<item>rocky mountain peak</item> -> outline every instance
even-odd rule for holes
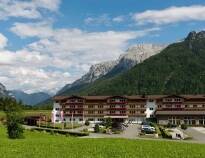
[[[194,49],[194,47],[199,47],[196,45],[204,45],[205,41],[205,31],[195,32],[197,31],[193,31],[188,34],[188,35],[185,39],[185,41],[190,49]],[[196,43],[195,41],[197,40],[198,42]],[[200,43],[202,44],[199,44]]]
[[[193,40],[205,38],[205,31],[195,32],[197,31],[193,31],[189,33],[185,40],[188,41],[193,41]]]
[[[121,58],[131,59],[137,61],[138,63],[143,61],[149,57],[158,53],[167,46],[165,45],[149,44],[138,44],[136,45],[135,45],[129,48],[126,52],[127,53],[123,55],[119,58],[123,59]]]
[[[80,78],[79,80],[75,81],[72,85],[84,84],[85,83],[90,83],[94,81],[104,75],[108,73],[117,63],[117,61],[106,61],[108,62],[104,62],[96,64],[91,66],[88,72],[89,73],[87,73]]]
[[[0,97],[3,97],[8,96],[8,93],[5,86],[4,85],[0,83]]]

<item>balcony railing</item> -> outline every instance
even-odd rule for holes
[[[107,110],[127,110],[127,108],[123,108],[117,107],[114,108],[114,107],[110,108],[107,108]]]

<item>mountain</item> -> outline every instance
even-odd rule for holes
[[[116,62],[117,63],[110,71],[106,76],[110,76],[108,77],[114,76],[121,73],[126,71],[130,69],[136,65],[137,64],[142,62],[146,59],[156,54],[157,54],[163,50],[166,46],[166,45],[148,44],[138,44],[131,47],[127,50],[125,54],[122,54]]]
[[[121,55],[117,60],[104,62],[90,66],[89,72],[82,76],[82,77],[71,84],[68,84],[62,88],[58,93],[57,91],[57,95],[61,95],[68,94],[76,93],[81,90],[85,88],[95,81],[102,78],[109,78],[119,74],[126,71],[130,69],[137,64],[143,61],[151,56],[156,54],[158,53],[166,47],[166,45],[146,44],[137,44],[137,45],[130,47],[126,52],[126,53]]]
[[[16,98],[17,101],[22,101],[24,104],[29,105],[35,105],[41,102],[46,100],[47,99],[51,97],[51,96],[46,93],[42,92],[28,94],[22,91],[18,90],[12,90],[11,92],[10,90],[10,95],[11,95]]]
[[[4,85],[0,83],[0,97],[4,97],[8,96],[8,93],[5,86]]]
[[[117,63],[117,61],[107,61],[109,62],[104,62],[97,64],[91,66],[88,72],[79,79],[75,81],[71,84],[68,84],[63,87],[59,92],[56,93],[58,94],[62,94],[69,90],[72,91],[74,91],[82,88],[88,84],[93,82],[103,76],[107,74]]]
[[[98,80],[76,94],[87,95],[119,95],[150,94],[205,94],[205,30],[200,32],[190,32],[186,38],[182,41],[177,43],[172,44],[167,47],[159,53],[145,60],[142,63],[138,64],[129,70],[116,76],[106,79],[102,80]]]

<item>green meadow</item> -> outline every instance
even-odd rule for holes
[[[205,145],[201,144],[196,144],[176,142],[164,141],[135,140],[123,139],[91,139],[68,137],[60,135],[52,135],[44,132],[28,131],[25,132],[25,139],[15,140],[8,139],[6,133],[6,129],[2,126],[0,126],[0,157],[3,158],[61,158],[204,158],[205,152]]]

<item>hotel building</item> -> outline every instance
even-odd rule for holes
[[[92,123],[96,123],[100,122],[109,117],[116,121],[123,122],[140,123],[144,120],[148,118],[156,118],[159,124],[166,124],[169,122],[173,124],[178,124],[201,125],[205,125],[205,96],[201,95],[140,95],[136,96],[58,96],[54,97],[54,102],[52,114],[52,122],[56,123],[65,122],[69,122],[73,121],[75,122],[82,123],[88,120]]]

